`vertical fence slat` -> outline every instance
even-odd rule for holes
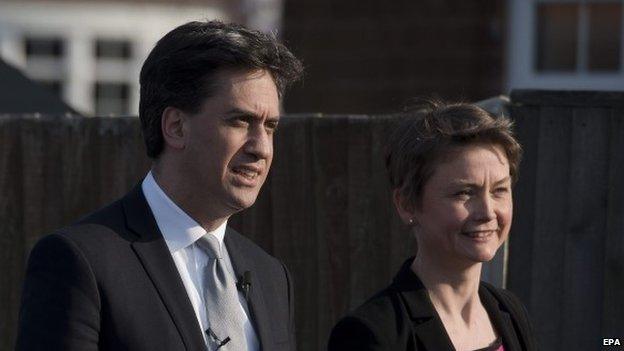
[[[324,348],[324,344],[318,340],[318,315],[328,311],[319,308],[318,265],[316,257],[318,256],[317,235],[314,223],[315,215],[315,200],[316,194],[312,185],[313,173],[312,165],[308,161],[312,153],[311,136],[311,119],[299,120],[295,118],[284,118],[280,123],[280,130],[276,136],[276,158],[271,173],[271,187],[273,211],[272,215],[275,255],[283,260],[289,269],[295,284],[295,304],[298,350],[311,351]],[[315,314],[307,313],[317,309]]]
[[[349,234],[349,264],[350,270],[348,292],[348,303],[343,307],[350,307],[352,301],[362,301],[381,285],[378,280],[383,274],[382,270],[384,258],[379,255],[379,251],[375,250],[378,243],[377,238],[384,234],[374,231],[374,218],[370,214],[372,195],[374,190],[371,186],[370,176],[372,172],[371,158],[370,119],[364,116],[360,117],[354,117],[349,118],[349,131],[347,143],[348,147],[348,207],[344,217],[348,222]],[[339,311],[343,313],[347,311]]]
[[[347,195],[348,183],[348,138],[349,124],[347,116],[338,118],[317,118],[313,120],[312,141],[313,148],[312,163],[314,170],[314,175],[312,188],[315,193],[316,234],[318,249],[318,287],[319,293],[318,308],[327,309],[327,313],[323,313],[318,316],[319,320],[317,340],[323,343],[328,337],[329,332],[339,314],[346,309],[346,305],[350,270],[349,263],[349,229],[347,219],[348,199]]]
[[[560,297],[563,286],[563,267],[565,260],[563,246],[565,242],[568,219],[565,207],[568,197],[568,170],[570,159],[570,142],[572,110],[547,107],[542,107],[539,124],[540,132],[538,143],[539,153],[537,163],[535,198],[535,229],[533,233],[533,244],[531,294],[530,308],[534,319],[540,322],[540,326],[536,330],[538,340],[542,342],[541,349],[560,349],[562,330],[561,331],[562,306]]]
[[[11,350],[14,346],[21,287],[23,276],[26,252],[24,248],[22,208],[22,179],[20,129],[20,119],[0,116],[0,171],[0,219],[1,223],[0,228],[0,283],[0,350]]]
[[[379,289],[383,288],[390,283],[395,274],[406,259],[415,255],[417,250],[415,238],[409,227],[404,224],[399,217],[393,204],[389,180],[387,171],[385,167],[385,147],[390,134],[397,124],[396,118],[381,118],[377,117],[372,121],[373,129],[373,139],[375,144],[379,146],[373,149],[372,157],[375,161],[377,165],[375,169],[375,190],[376,201],[381,206],[375,206],[370,212],[375,217],[380,230],[384,232],[382,240],[386,243],[379,246],[385,250],[380,253],[387,255],[388,264],[385,268],[385,275],[386,279],[379,287]]]
[[[21,121],[20,136],[22,155],[21,163],[23,188],[22,195],[22,216],[23,220],[22,227],[23,233],[25,254],[29,252],[39,235],[43,234],[44,226],[42,223],[41,213],[43,205],[43,196],[45,188],[42,183],[44,170],[43,169],[44,158],[43,151],[43,143],[45,127],[40,122],[30,119],[25,119]]]
[[[530,312],[533,312],[529,303],[532,299],[531,286],[533,271],[540,268],[532,265],[532,258],[533,254],[535,221],[536,217],[535,209],[536,199],[536,178],[539,155],[538,142],[540,138],[540,110],[534,106],[521,106],[515,105],[510,108],[515,125],[515,133],[523,148],[523,158],[520,165],[519,178],[513,192],[514,202],[514,217],[509,240],[509,258],[522,257],[522,260],[509,259],[507,269],[507,288],[515,293],[527,306]]]
[[[613,109],[610,120],[610,126],[609,139],[610,143],[609,158],[608,196],[607,221],[604,245],[605,253],[604,257],[603,300],[601,311],[602,315],[602,326],[601,337],[610,338],[622,337],[624,333],[624,304],[622,300],[624,292],[624,171],[624,108]]]
[[[562,349],[570,350],[574,349],[587,350],[595,348],[597,341],[594,336],[600,335],[600,312],[602,304],[602,290],[603,254],[606,225],[606,202],[608,174],[607,162],[608,152],[608,126],[610,110],[599,108],[575,108],[572,119],[570,173],[568,188],[568,223],[565,244],[561,247],[564,251],[563,289],[560,293],[563,310],[561,330]],[[586,321],[597,321],[590,324]]]

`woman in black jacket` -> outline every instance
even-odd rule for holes
[[[503,117],[495,117],[475,105],[430,103],[405,120],[391,136],[387,150],[386,163],[393,190],[393,201],[402,220],[413,229],[418,249],[416,255],[405,262],[392,284],[338,322],[332,331],[329,343],[329,351],[348,350],[448,350],[515,351],[535,349],[528,316],[525,308],[511,293],[480,281],[482,263],[491,260],[508,236],[512,219],[512,185],[516,179],[522,149],[512,134],[511,121]]]

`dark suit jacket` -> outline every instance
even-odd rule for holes
[[[139,185],[138,186],[123,198],[73,225],[42,238],[33,249],[29,259],[23,291],[16,350],[205,350],[205,346],[196,316],[173,260]],[[260,340],[262,350],[295,350],[292,282],[286,269],[279,261],[233,230],[228,227],[224,239],[236,273],[240,277],[244,271],[252,271],[249,298],[250,316]]]
[[[423,284],[410,268],[411,258],[402,267],[391,285],[376,295],[338,322],[332,331],[329,342],[329,351],[343,351],[352,350],[365,351],[380,350],[404,351],[419,350],[438,351],[455,350]],[[535,350],[534,342],[527,312],[521,303],[510,293],[481,282],[479,293],[482,302],[490,317],[497,332],[502,338],[506,351]]]

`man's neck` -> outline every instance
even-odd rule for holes
[[[216,211],[211,209],[209,204],[197,204],[194,200],[193,192],[188,190],[188,187],[184,186],[175,180],[178,179],[170,175],[160,167],[154,165],[151,170],[152,174],[156,183],[169,198],[188,215],[199,224],[208,232],[212,232],[222,225],[231,215],[220,214]]]

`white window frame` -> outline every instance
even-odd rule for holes
[[[537,22],[536,13],[537,5],[541,3],[585,3],[598,2],[609,3],[618,2],[622,4],[622,11],[624,12],[624,0],[508,0],[507,6],[508,12],[508,43],[506,53],[507,78],[505,84],[507,92],[518,88],[528,89],[603,90],[619,91],[624,90],[624,13],[622,15],[622,20],[620,50],[620,66],[619,71],[605,72],[592,72],[587,70],[588,46],[587,30],[582,27],[587,27],[587,13],[582,9],[579,15],[579,49],[577,53],[578,70],[569,72],[558,72],[538,71],[536,65],[536,59]]]

